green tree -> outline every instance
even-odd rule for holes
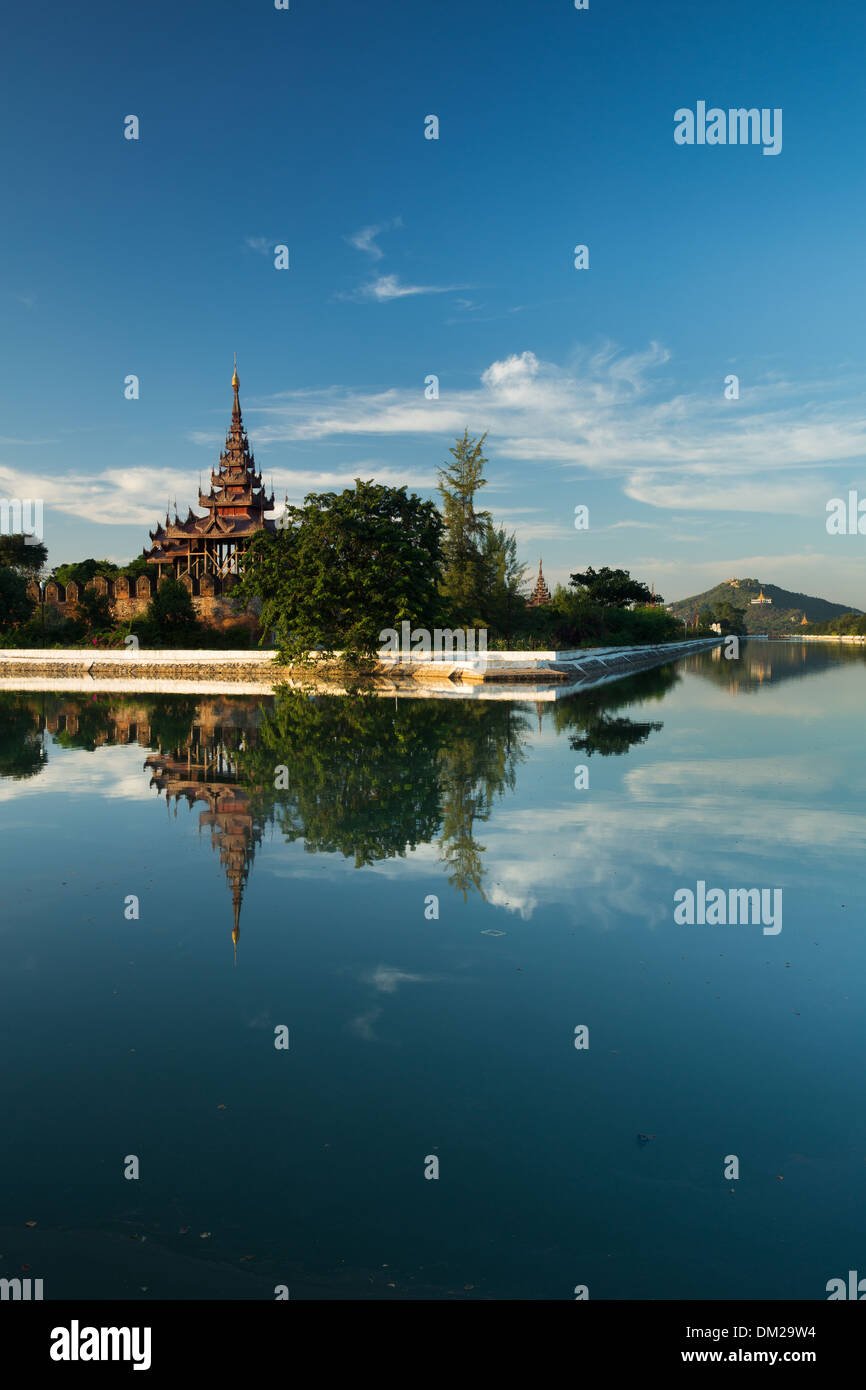
[[[126,565],[121,567],[117,573],[131,579],[136,579],[142,575],[151,575],[153,572],[153,568],[142,554],[137,556],[130,562]]]
[[[63,586],[74,581],[82,588],[94,578],[99,575],[109,579],[115,577],[119,573],[117,565],[106,559],[100,560],[89,558],[79,562],[72,562],[56,566],[51,572],[51,578]]]
[[[604,608],[624,608],[631,603],[642,604],[661,603],[663,597],[659,594],[653,595],[646,585],[632,578],[627,570],[610,568],[604,565],[598,572],[589,566],[584,572],[573,573],[570,577],[570,585],[585,595],[588,600]]]
[[[727,601],[718,605],[715,610],[715,621],[720,624],[723,633],[744,634],[746,630],[745,619],[745,609],[736,608]]]
[[[17,569],[6,566],[0,568],[0,631],[7,632],[16,629],[28,621],[32,614],[34,605],[27,593],[27,580]]]
[[[484,569],[483,576],[482,617],[497,635],[510,635],[513,629],[522,628],[527,606],[524,592],[526,565],[518,560],[516,535],[488,522],[484,534],[482,552]]]
[[[146,621],[157,633],[171,636],[194,632],[198,625],[191,594],[183,584],[172,576],[166,576],[160,583],[147,608]]]
[[[442,545],[443,564],[440,591],[445,617],[453,624],[472,624],[481,614],[485,592],[486,568],[484,550],[491,514],[475,509],[476,493],[487,484],[482,472],[487,461],[483,453],[486,433],[478,439],[470,438],[467,428],[451,450],[452,462],[439,469],[438,474],[445,530]]]
[[[86,588],[81,590],[77,604],[76,619],[89,634],[112,626],[111,602],[107,594],[98,593],[95,589]]]
[[[399,631],[402,620],[432,625],[441,551],[442,520],[434,504],[399,489],[356,479],[353,490],[306,496],[304,507],[287,507],[283,527],[275,534],[261,533],[254,538],[237,595],[239,604],[257,597],[262,603],[260,620],[264,635],[275,629],[281,652],[290,660],[303,660],[311,650],[343,651],[348,660],[364,661],[382,647],[381,633],[385,628]]]
[[[8,567],[28,576],[37,576],[46,562],[48,551],[42,542],[32,543],[32,538],[27,537],[22,533],[16,534],[0,534],[0,567]]]

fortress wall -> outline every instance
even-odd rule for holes
[[[221,630],[234,628],[256,629],[259,604],[255,602],[243,613],[236,613],[229,595],[236,582],[234,576],[228,576],[225,582],[208,574],[200,581],[184,576],[182,580],[190,592],[194,609],[199,620]],[[144,616],[156,587],[156,580],[148,575],[143,575],[132,581],[125,576],[112,580],[98,575],[84,587],[108,596],[113,617],[118,623]],[[61,620],[75,618],[79,600],[80,586],[72,580],[66,587],[51,580],[45,588],[45,626],[57,625]],[[28,585],[28,594],[35,603],[40,603],[40,592],[37,584],[32,579]]]

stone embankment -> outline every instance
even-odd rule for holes
[[[17,678],[119,680],[250,683],[259,687],[289,680],[327,684],[335,680],[346,681],[347,671],[332,659],[301,667],[278,665],[273,651],[111,650],[66,649],[62,650],[0,649],[0,679],[7,683]],[[381,660],[369,678],[373,686],[400,687],[422,684],[426,687],[461,684],[544,685],[577,686],[595,684],[717,646],[723,639],[713,638],[651,646],[566,651],[494,652],[403,661],[393,658]]]

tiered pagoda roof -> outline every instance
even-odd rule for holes
[[[274,497],[267,495],[244,429],[239,398],[239,380],[236,365],[232,379],[233,397],[232,419],[217,470],[211,472],[209,493],[199,491],[198,505],[207,509],[205,517],[198,516],[190,507],[184,520],[176,514],[173,521],[166,513],[165,522],[149,533],[153,548],[144,552],[148,562],[167,566],[212,548],[211,543],[243,544],[260,531],[276,531],[275,521],[265,519],[265,512],[274,510]]]
[[[531,596],[528,601],[529,606],[541,606],[549,604],[552,600],[550,591],[543,577],[542,568],[542,562],[540,558],[538,577],[535,587]]]

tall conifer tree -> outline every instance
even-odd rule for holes
[[[440,468],[438,489],[443,499],[442,511],[445,524],[442,576],[440,590],[447,619],[453,624],[471,624],[482,616],[485,588],[484,544],[491,513],[476,510],[475,495],[486,483],[483,473],[487,460],[482,452],[487,433],[478,439],[470,438],[467,428],[450,451],[453,461]]]

